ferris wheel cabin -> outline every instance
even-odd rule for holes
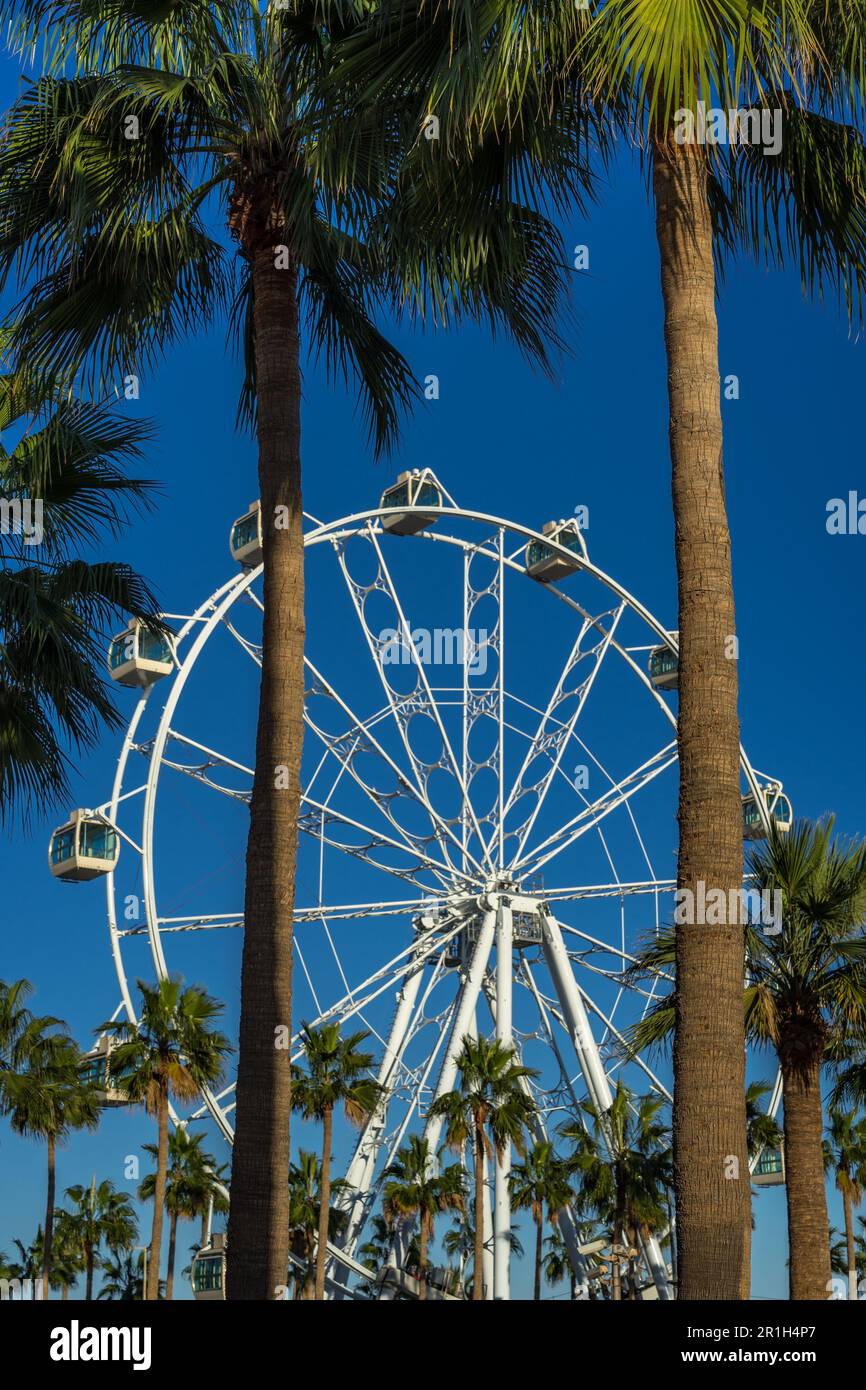
[[[778,790],[768,788],[765,793],[768,813],[780,834],[786,834],[790,831],[793,821],[793,813],[790,800]],[[753,795],[748,794],[742,798],[743,812],[743,835],[746,840],[758,840],[766,838],[766,832],[757,801]]]
[[[105,1107],[124,1106],[129,1104],[129,1097],[113,1081],[111,1074],[110,1059],[114,1046],[109,1036],[102,1036],[98,1040],[94,1048],[82,1056],[78,1069],[79,1076],[83,1083],[93,1085],[96,1089],[100,1105]]]
[[[751,1175],[751,1182],[763,1186],[771,1186],[784,1185],[786,1180],[784,1154],[784,1145],[778,1147],[766,1146],[761,1153],[756,1166]]]
[[[665,644],[652,650],[648,664],[648,671],[652,684],[656,689],[665,690],[677,689],[678,683],[678,655],[670,650]]]
[[[261,510],[260,502],[256,500],[249,504],[248,511],[233,523],[230,533],[230,548],[233,559],[246,569],[256,569],[263,561]]]
[[[138,618],[132,618],[125,631],[114,637],[109,645],[108,656],[108,669],[112,680],[126,687],[145,687],[171,673],[173,668],[171,645],[166,635],[150,628]]]
[[[116,829],[103,817],[84,810],[72,810],[67,822],[53,832],[49,845],[49,865],[52,875],[70,882],[87,881],[110,872],[116,867],[119,855],[119,839]]]
[[[436,513],[422,510],[429,507],[442,508],[443,498],[441,489],[430,471],[426,469],[401,472],[393,485],[384,491],[379,505],[382,509],[399,508],[409,508],[413,510],[398,510],[383,518],[381,523],[384,530],[397,535],[410,535],[418,533],[437,520]]]
[[[210,1243],[197,1252],[193,1259],[191,1269],[191,1280],[193,1296],[196,1301],[225,1301],[226,1239],[224,1232],[211,1235]]]
[[[526,571],[529,576],[545,583],[557,582],[578,570],[580,566],[577,559],[573,560],[553,550],[550,545],[538,540],[531,540],[526,548],[525,557]],[[581,531],[576,521],[569,519],[544,523],[542,534],[577,557],[586,558],[587,552]]]

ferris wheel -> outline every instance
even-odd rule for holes
[[[384,1099],[360,1132],[339,1136],[343,1228],[329,1268],[333,1293],[349,1288],[363,1270],[355,1258],[387,1167],[410,1132],[423,1132],[434,1154],[443,1139],[430,1102],[454,1086],[463,1038],[478,1031],[512,1045],[533,1074],[526,1084],[537,1103],[536,1138],[547,1137],[587,1099],[603,1115],[618,1082],[671,1099],[668,1087],[647,1058],[630,1053],[628,1033],[651,1007],[660,985],[628,973],[640,948],[671,917],[675,870],[677,639],[626,588],[592,563],[577,519],[549,522],[541,530],[459,505],[430,470],[402,474],[374,507],[328,522],[306,517],[306,697],[295,921],[294,1051],[300,1056],[300,1026],[333,1021],[367,1033]],[[171,639],[134,622],[110,644],[111,677],[139,691],[107,801],[72,813],[50,840],[50,871],[67,882],[105,876],[109,940],[125,1016],[136,1023],[134,980],[179,974],[227,1001],[227,1032],[236,1025],[248,802],[252,786],[256,699],[261,657],[261,514],[256,502],[230,528],[235,572],[191,614],[163,614]],[[509,1155],[485,1177],[485,1283],[488,1296],[510,1297]],[[747,839],[790,824],[791,808],[780,782],[756,771],[742,752],[743,822]],[[175,1121],[211,1124],[232,1144],[235,1084],[232,1079]],[[671,1273],[654,1236],[641,1243],[646,1297],[671,1297]],[[574,1215],[566,1211],[560,1223],[575,1273],[583,1280],[589,1267]],[[104,1039],[92,1056],[100,1066],[107,1053]]]

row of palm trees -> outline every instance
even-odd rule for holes
[[[223,1007],[202,991],[168,979],[153,987],[139,981],[141,997],[138,1026],[108,1021],[99,1031],[114,1041],[105,1073],[95,1077],[61,1019],[33,1014],[27,1003],[33,988],[26,980],[0,984],[0,1115],[6,1116],[13,1132],[47,1144],[46,1208],[40,1247],[42,1297],[55,1285],[55,1235],[68,1229],[69,1213],[55,1211],[56,1151],[74,1131],[97,1128],[107,1089],[116,1089],[132,1104],[142,1104],[157,1124],[157,1142],[144,1147],[156,1159],[155,1170],[142,1181],[138,1197],[153,1200],[153,1219],[146,1276],[146,1298],[158,1297],[164,1212],[169,1222],[167,1297],[172,1295],[178,1221],[201,1215],[203,1224],[213,1210],[226,1210],[222,1169],[203,1147],[203,1138],[179,1127],[169,1134],[169,1100],[189,1100],[219,1076],[230,1045],[213,1024]],[[129,1243],[118,1236],[137,1234],[129,1198],[105,1182],[66,1190],[84,1230],[81,1243],[87,1298],[91,1297],[99,1246],[104,1240],[115,1253]]]
[[[408,363],[375,326],[380,305],[449,326],[469,316],[509,332],[531,360],[544,364],[560,344],[567,257],[550,213],[585,210],[622,134],[641,147],[655,218],[663,303],[679,604],[679,887],[738,890],[742,879],[736,662],[727,659],[735,622],[723,469],[716,315],[717,264],[742,252],[772,266],[792,262],[809,292],[836,290],[854,319],[862,312],[866,238],[861,55],[866,27],[862,6],[813,0],[755,6],[637,5],[630,1],[485,4],[308,0],[170,7],[141,0],[0,0],[0,17],[22,54],[41,53],[44,75],[7,112],[0,158],[0,280],[12,279],[20,293],[5,349],[17,378],[27,362],[39,377],[39,406],[62,398],[76,379],[100,392],[126,374],[139,373],[230,305],[244,361],[240,419],[256,431],[262,516],[291,523],[264,527],[265,616],[256,764],[248,842],[229,1296],[272,1298],[288,1258],[290,1063],[271,1040],[291,1016],[291,956],[302,721],[304,613],[300,432],[302,347],[357,383],[375,449],[394,443],[402,410],[418,395]],[[682,1297],[738,1298],[748,1290],[748,1194],[723,1178],[718,1152],[746,1159],[741,932],[684,925],[677,934],[674,1144]],[[21,571],[50,589],[49,572],[4,551],[2,600],[19,644],[4,668],[3,810],[34,788],[43,765],[62,782],[65,763],[55,730],[86,743],[101,699],[96,660],[56,604],[97,617],[116,602],[132,609],[145,597],[81,572],[60,572],[57,594],[30,587],[22,613]],[[755,145],[681,145],[673,137],[676,111],[702,101],[728,108],[760,104],[785,111],[783,157]],[[70,707],[57,671],[73,662],[76,702]],[[289,790],[275,788],[273,766],[289,768]],[[34,640],[41,624],[55,639],[47,652]]]

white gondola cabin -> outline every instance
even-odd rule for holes
[[[261,503],[257,500],[250,503],[248,511],[233,523],[230,533],[230,547],[232,556],[243,568],[250,569],[257,568],[262,562],[263,555],[262,542]]]
[[[423,510],[430,507],[441,508],[443,504],[443,495],[440,487],[430,470],[402,471],[393,485],[385,490],[381,498],[380,505],[381,509],[396,508],[400,509],[382,518],[382,528],[392,534],[403,535],[415,534],[437,521],[436,513]]]
[[[648,662],[648,671],[652,684],[656,689],[665,690],[677,689],[678,683],[678,655],[670,650],[665,644],[653,649]]]
[[[139,618],[132,618],[126,630],[113,638],[108,650],[108,669],[112,680],[126,687],[145,687],[171,673],[173,668],[172,649],[167,635],[149,628]]]
[[[768,1146],[764,1148],[759,1157],[755,1168],[751,1175],[751,1182],[763,1186],[771,1186],[784,1185],[786,1180],[784,1154],[784,1145],[777,1147]]]
[[[196,1301],[218,1301],[225,1300],[226,1264],[226,1238],[224,1233],[216,1233],[211,1236],[209,1244],[201,1248],[193,1258],[191,1268],[191,1280],[193,1296]]]
[[[786,834],[790,831],[793,821],[793,813],[790,800],[778,790],[767,788],[764,794],[770,819],[781,834]],[[758,840],[766,838],[766,831],[759,806],[754,796],[748,794],[742,798],[743,812],[743,835],[746,840]]]
[[[128,1095],[112,1079],[110,1061],[113,1045],[109,1036],[102,1036],[98,1040],[94,1048],[82,1056],[78,1066],[78,1072],[82,1081],[95,1086],[100,1104],[106,1107],[129,1105]]]
[[[49,865],[52,875],[67,881],[87,881],[110,872],[116,867],[119,854],[119,838],[116,829],[102,816],[83,810],[72,810],[67,822],[53,832],[49,846]]]
[[[579,567],[578,558],[572,559],[553,550],[551,546],[540,540],[531,540],[526,548],[525,555],[526,572],[529,576],[545,583],[556,582],[575,572]],[[542,529],[542,534],[574,554],[574,557],[587,558],[587,553],[581,530],[574,519],[546,522]]]

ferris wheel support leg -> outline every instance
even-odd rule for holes
[[[382,1144],[390,1096],[405,1046],[423,975],[423,961],[405,979],[397,998],[397,1006],[377,1076],[377,1083],[384,1088],[384,1095],[361,1133],[345,1176],[347,1197],[342,1205],[348,1214],[344,1235],[337,1244],[350,1255],[354,1255],[359,1232],[364,1219],[378,1155]],[[338,1283],[345,1284],[350,1276],[347,1266],[339,1266],[334,1275]]]
[[[482,1159],[483,1173],[483,1195],[482,1218],[483,1253],[482,1276],[485,1299],[491,1300],[495,1297],[494,1234],[493,1205],[491,1201],[491,1189],[488,1158],[485,1152]],[[477,1015],[473,1015],[470,1033],[474,1040],[478,1037]]]
[[[602,1118],[611,1105],[613,1098],[611,1090],[572,969],[559,925],[547,911],[544,915],[544,955],[574,1046],[590,1099]],[[657,1239],[652,1236],[642,1243],[647,1265],[661,1300],[669,1300],[671,1295],[666,1268]]]
[[[510,1300],[510,1261],[511,1215],[510,1190],[511,1146],[507,1142],[501,1154],[494,1154],[494,1274],[493,1291],[496,1302]],[[513,928],[511,906],[501,902],[497,910],[496,930],[496,1040],[505,1048],[512,1048]]]
[[[577,1220],[571,1207],[567,1207],[559,1214],[558,1225],[561,1230],[569,1259],[578,1287],[585,1290],[588,1284],[589,1264],[579,1249],[579,1234]],[[531,1130],[536,1143],[547,1142],[549,1135],[544,1119],[540,1112],[536,1111],[531,1122]],[[485,990],[494,1020],[496,1016],[497,999],[489,978]],[[527,974],[530,987],[539,1006],[543,1024],[548,1025],[548,1021],[543,1011],[531,974]],[[532,1100],[533,1094],[528,1078],[522,1078],[522,1090]],[[556,1039],[549,1033],[552,1047],[556,1053]]]
[[[494,939],[496,916],[494,911],[484,911],[470,965],[462,985],[460,997],[446,1051],[435,1086],[434,1100],[453,1089],[457,1073],[457,1060],[462,1049],[464,1036],[471,1035],[478,1000]],[[441,1135],[442,1118],[428,1116],[423,1134],[428,1142],[431,1158],[435,1157]]]

